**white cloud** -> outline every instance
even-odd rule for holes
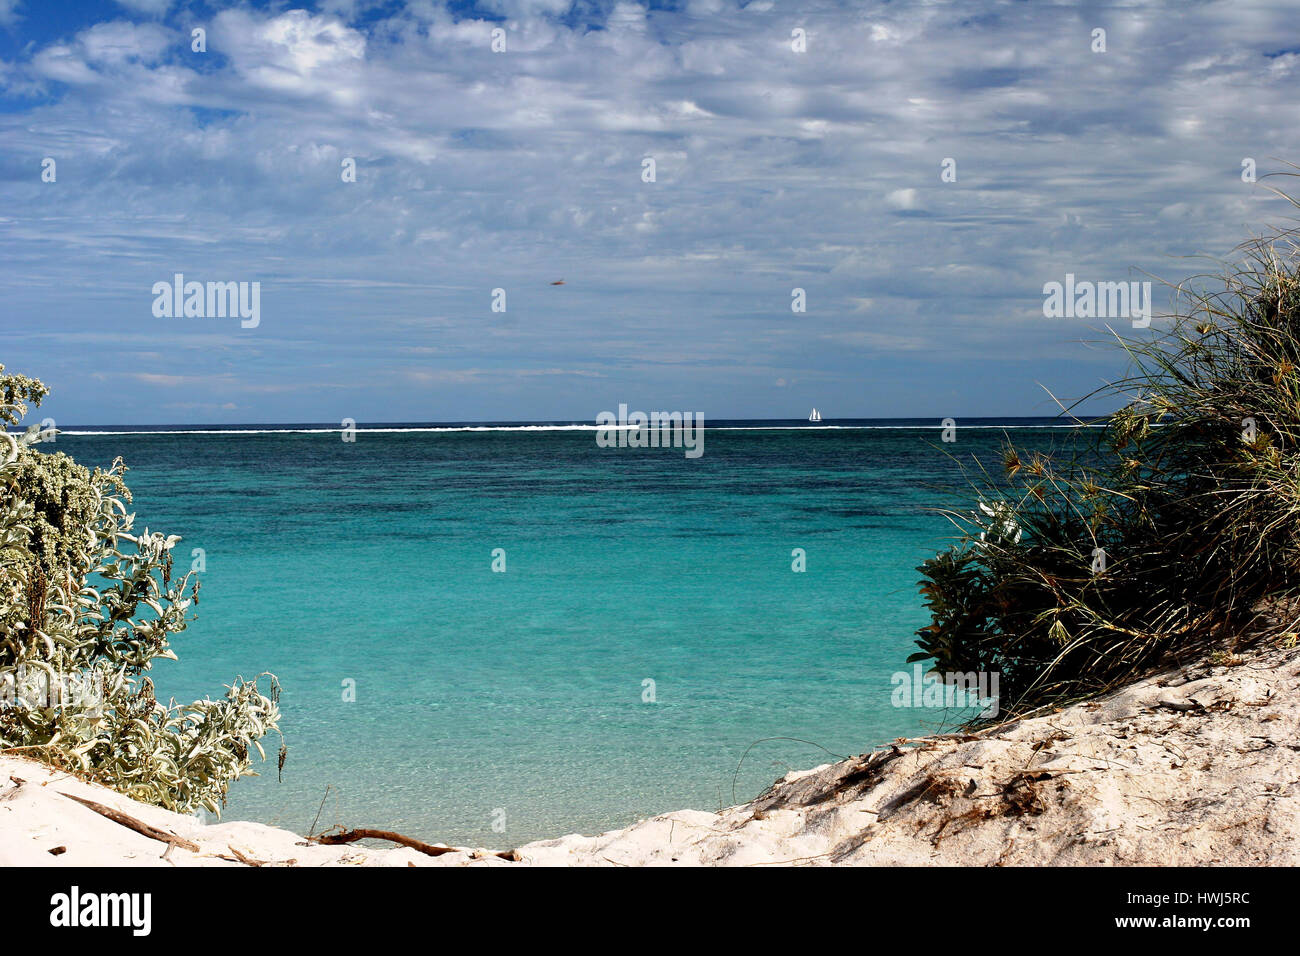
[[[97,74],[89,68],[80,53],[67,45],[53,45],[39,51],[32,60],[33,70],[38,76],[60,82],[79,85],[94,84],[99,78]]]
[[[78,42],[88,62],[99,64],[120,64],[133,59],[148,64],[156,63],[167,49],[176,39],[172,32],[154,24],[133,24],[122,20],[97,25],[79,35]]]
[[[245,10],[225,10],[215,18],[211,39],[214,47],[229,57],[237,77],[244,82],[271,92],[293,96],[316,96],[335,105],[356,103],[358,96],[358,68],[363,64],[366,48],[366,37],[333,17],[294,10],[273,18],[265,18]]]
[[[886,202],[895,209],[904,210],[911,210],[917,208],[917,190],[913,188],[892,190],[886,197]]]
[[[302,75],[364,57],[366,44],[365,37],[332,18],[311,15],[301,10],[294,10],[256,26],[252,33],[254,48],[246,54],[252,56],[265,56],[275,65],[289,68]]]

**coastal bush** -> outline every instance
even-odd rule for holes
[[[1102,422],[1094,446],[1065,458],[1005,446],[1000,473],[981,467],[975,481],[978,510],[946,513],[960,528],[957,542],[919,567],[931,622],[917,633],[920,651],[908,660],[931,660],[937,672],[1000,671],[1004,711],[1018,712],[1099,692],[1150,669],[1161,660],[1231,633],[1253,614],[1261,599],[1291,593],[1300,575],[1300,261],[1294,232],[1243,245],[1240,264],[1178,287],[1166,330],[1141,343],[1116,339],[1132,359],[1128,376],[1088,397],[1111,397],[1120,410]]]
[[[34,447],[53,436],[33,425],[17,435],[0,429],[0,750],[21,752],[78,773],[143,801],[186,813],[203,807],[219,814],[231,782],[250,773],[253,749],[266,758],[259,739],[278,728],[278,683],[269,675],[270,697],[262,695],[254,681],[236,680],[219,700],[205,699],[182,706],[158,702],[148,673],[155,659],[175,659],[169,637],[185,629],[199,590],[192,573],[174,575],[172,550],[179,538],[144,529],[136,533],[121,459],[106,470],[89,470],[63,453],[47,454]],[[48,392],[38,380],[5,372],[0,365],[0,425],[16,425]]]

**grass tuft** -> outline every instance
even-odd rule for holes
[[[1070,456],[1028,454],[1007,443],[998,475],[981,468],[974,479],[979,507],[969,512],[945,511],[960,529],[957,543],[918,568],[932,622],[918,632],[920,651],[908,660],[930,660],[938,672],[999,671],[1004,712],[1017,713],[1096,694],[1147,672],[1171,655],[1217,640],[1242,625],[1263,598],[1294,595],[1300,576],[1300,249],[1293,231],[1243,244],[1239,264],[1179,285],[1163,331],[1142,343],[1115,339],[1131,358],[1130,374],[1085,399],[1111,398],[1119,409],[1098,432],[1095,445]]]

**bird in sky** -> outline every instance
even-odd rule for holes
[[[565,284],[565,280],[563,279],[549,283],[553,286],[560,286]]]

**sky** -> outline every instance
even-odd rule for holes
[[[619,406],[727,417],[844,417],[1046,415],[1125,372],[1114,338],[1155,335],[1127,319],[1044,316],[1044,284],[1057,280],[1154,281],[1156,309],[1168,305],[1163,285],[1209,270],[1252,233],[1287,227],[1292,208],[1268,189],[1300,154],[1300,7],[1291,2],[1046,3],[685,0],[644,4],[598,0],[195,2],[188,0],[0,0],[0,362],[52,386],[42,413],[67,424],[587,420]],[[153,286],[181,272],[187,281],[260,283],[257,326],[226,316],[158,316]]]

